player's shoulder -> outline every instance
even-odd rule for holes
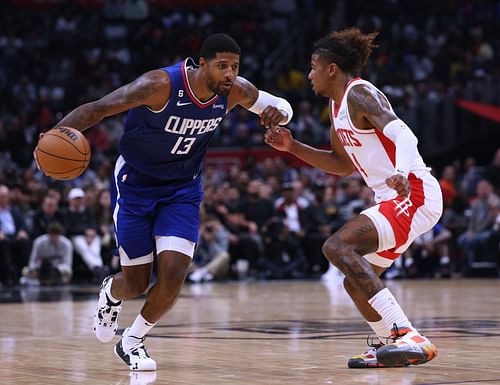
[[[359,78],[352,81],[352,84],[349,90],[349,94],[358,92],[362,93],[373,92],[380,92],[376,86],[374,84],[367,80]]]
[[[355,105],[359,104],[362,105],[370,101],[379,100],[380,96],[384,96],[382,92],[372,83],[362,79],[358,79],[360,80],[355,81],[349,89],[347,95],[346,94],[348,105],[356,104]]]
[[[250,88],[251,87],[253,87],[252,83],[245,78],[241,76],[237,76],[237,77],[233,83],[233,89],[237,92],[244,92]]]
[[[142,78],[147,82],[154,83],[159,86],[169,86],[171,82],[171,80],[170,76],[168,72],[162,69],[156,69],[144,73],[141,77]]]

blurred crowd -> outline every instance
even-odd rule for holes
[[[438,103],[446,96],[461,96],[470,80],[483,79],[492,85],[500,79],[500,1],[425,1],[417,3],[393,0],[366,3],[362,1],[288,0],[225,2],[225,6],[187,7],[180,2],[133,0],[36,2],[9,0],[0,3],[0,281],[3,285],[100,281],[107,272],[119,270],[110,208],[109,185],[124,116],[111,117],[87,132],[93,155],[90,168],[80,178],[64,183],[49,179],[37,171],[31,155],[38,136],[78,104],[97,98],[148,70],[171,64],[191,54],[196,59],[201,42],[210,33],[224,31],[235,37],[242,47],[241,72],[259,87],[284,96],[291,101],[296,114],[289,126],[297,138],[313,145],[329,144],[329,125],[325,102],[313,98],[307,79],[309,50],[281,64],[276,75],[263,69],[267,56],[286,41],[291,30],[302,27],[304,43],[308,49],[314,40],[337,25],[356,25],[366,31],[381,30],[376,49],[363,76],[375,82],[389,97],[397,112],[416,132],[433,122],[422,118],[433,109],[422,108],[423,102]],[[280,157],[260,160],[249,158],[243,163],[208,165],[204,177],[205,192],[200,238],[189,279],[194,282],[232,278],[319,278],[329,267],[321,252],[322,241],[349,219],[374,202],[358,174],[342,179],[305,167],[293,167]],[[387,274],[387,278],[448,276],[498,269],[500,153],[485,154],[491,160],[478,162],[474,157],[459,159],[435,171],[445,196],[445,211],[439,226],[420,238]],[[222,122],[212,144],[216,147],[257,147],[263,145],[262,129],[254,115],[238,107]],[[297,48],[292,40],[287,50]],[[304,20],[312,21],[312,26],[304,25]]]
[[[293,167],[279,157],[257,161],[251,157],[242,165],[206,165],[203,176],[205,197],[202,205],[200,236],[188,279],[194,282],[228,279],[254,278],[259,279],[320,278],[328,269],[328,264],[321,252],[322,244],[329,235],[362,210],[374,204],[372,191],[365,186],[359,174],[343,177],[336,177],[308,167]],[[109,182],[112,170],[109,162],[102,162],[98,172],[88,171],[80,177],[69,182],[56,182],[29,168],[23,173],[23,184],[0,184],[0,281],[5,284],[65,283],[71,280],[99,282],[107,273],[120,269],[115,248],[109,190]],[[442,188],[445,208],[441,221],[433,230],[417,238],[414,244],[387,273],[386,278],[409,277],[447,277],[489,272],[496,275],[499,265],[500,218],[500,148],[489,165],[479,166],[472,157],[447,165],[437,177]]]

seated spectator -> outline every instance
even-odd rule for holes
[[[48,225],[47,234],[41,235],[34,240],[33,246],[28,266],[24,267],[22,271],[21,284],[40,284],[44,285],[61,284],[66,284],[70,282],[72,274],[73,246],[70,240],[63,235],[64,230],[61,224],[57,222],[53,222]]]
[[[92,278],[94,282],[98,282],[104,278],[108,271],[103,265],[103,261],[101,255],[101,238],[97,231],[97,223],[93,212],[86,206],[85,197],[85,192],[80,188],[72,188],[68,195],[68,209],[65,214],[65,223],[66,233],[71,240],[74,248],[77,254],[83,261],[88,269],[92,274]]]
[[[263,272],[264,278],[274,279],[295,278],[303,278],[307,262],[299,242],[297,238],[293,236],[282,218],[274,217],[267,222],[263,229],[263,234],[264,256],[260,259],[259,267]]]
[[[10,193],[9,188],[5,185],[0,185],[0,282],[10,285],[18,281],[21,269],[28,261],[31,243],[25,224],[24,218],[18,209],[10,205]]]
[[[249,182],[245,196],[240,204],[240,208],[244,216],[247,221],[255,222],[259,229],[261,228],[267,220],[271,218],[274,214],[273,202],[263,194],[266,194],[261,188],[263,184],[262,181],[254,179]]]
[[[200,227],[200,234],[198,243],[196,249],[191,267],[192,272],[189,276],[189,280],[193,282],[209,281],[226,278],[230,267],[230,257],[228,252],[229,246],[229,233],[215,216],[207,216]]]
[[[464,251],[465,263],[466,268],[471,266],[474,262],[483,261],[497,265],[497,260],[498,246],[495,250],[490,244],[494,231],[495,224],[497,217],[496,212],[496,208],[500,206],[500,199],[497,195],[493,193],[493,186],[486,180],[481,180],[476,187],[477,199],[471,204],[471,214],[467,231],[458,237],[458,243]]]
[[[322,249],[323,244],[332,233],[332,227],[330,223],[329,212],[332,202],[325,201],[325,190],[326,186],[322,182],[318,182],[313,186],[314,196],[309,206],[303,212],[301,219],[304,228],[305,234],[303,241],[304,249],[308,262],[308,274],[313,277],[318,277],[328,269],[328,260],[323,256]]]
[[[101,253],[104,263],[114,271],[119,270],[119,258],[115,249],[117,247],[114,235],[114,224],[112,215],[111,200],[111,196],[109,190],[101,190],[97,192],[94,212],[99,236],[101,237]]]
[[[52,195],[46,194],[43,198],[41,208],[36,211],[33,217],[33,221],[31,234],[33,239],[34,239],[48,232],[48,224],[54,222],[63,223],[64,219],[61,212],[58,209],[58,202],[57,198]]]
[[[434,228],[416,238],[414,242],[405,254],[405,266],[408,271],[408,277],[450,277],[450,255],[449,244],[452,235],[450,231],[445,228],[442,224],[438,223]]]
[[[223,218],[224,225],[229,232],[229,253],[231,257],[231,266],[237,266],[239,260],[247,261],[246,265],[247,267],[246,271],[238,271],[238,278],[244,278],[247,274],[252,275],[256,273],[257,269],[257,264],[262,253],[262,241],[256,223],[245,220],[243,213],[236,207],[226,207],[226,211]]]

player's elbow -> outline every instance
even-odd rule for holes
[[[351,164],[345,164],[339,171],[339,172],[334,173],[341,176],[348,176],[352,174],[355,170],[355,167]]]

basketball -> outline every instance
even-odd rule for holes
[[[84,172],[89,165],[91,153],[88,141],[80,131],[69,127],[59,127],[50,130],[41,137],[35,150],[36,159],[41,170],[47,175],[55,179],[64,180],[76,178]]]

